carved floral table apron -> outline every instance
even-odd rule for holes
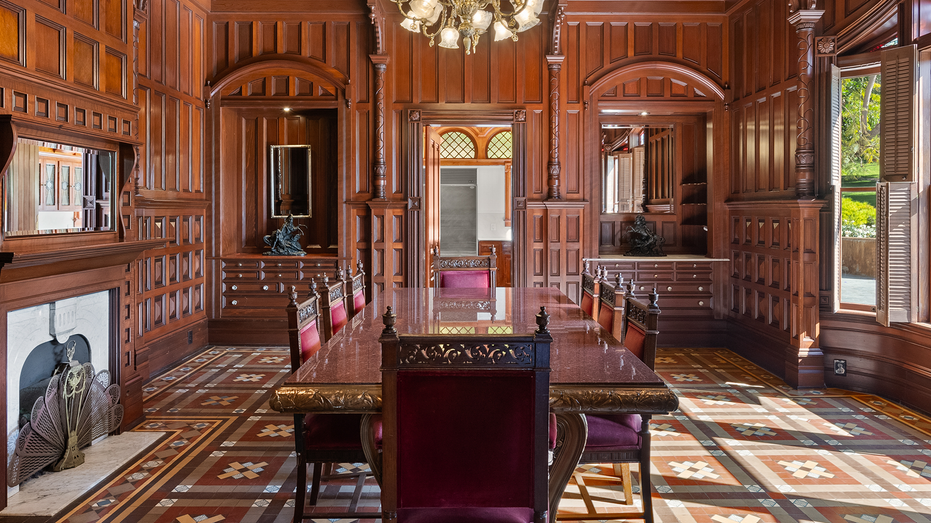
[[[271,408],[284,413],[326,412],[331,413],[378,413],[381,409],[381,347],[378,341],[383,328],[382,315],[389,305],[397,315],[396,329],[401,333],[422,334],[440,333],[481,334],[531,333],[537,328],[535,316],[544,305],[550,317],[548,328],[553,338],[551,347],[550,408],[558,417],[557,447],[550,473],[550,505],[553,514],[583,450],[587,435],[586,414],[615,414],[620,413],[665,414],[678,409],[678,398],[655,373],[602,328],[565,295],[553,288],[444,289],[403,288],[389,290],[377,296],[278,389],[271,401]]]

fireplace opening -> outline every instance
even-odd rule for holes
[[[20,376],[19,427],[22,428],[31,418],[33,406],[38,398],[44,396],[51,380],[69,366],[68,349],[73,346],[73,360],[81,364],[90,362],[90,349],[88,340],[81,335],[72,335],[62,344],[53,339],[35,347],[26,358]]]

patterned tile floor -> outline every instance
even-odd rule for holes
[[[652,485],[657,522],[745,523],[772,522],[892,523],[931,522],[931,419],[875,396],[834,389],[793,390],[778,378],[724,349],[661,349],[655,366],[680,397],[680,412],[653,419]],[[293,447],[293,418],[268,409],[270,390],[288,375],[286,350],[278,348],[210,348],[150,382],[144,391],[147,422],[135,430],[168,432],[168,436],[147,454],[111,479],[90,489],[86,497],[54,518],[0,518],[1,523],[175,523],[267,523],[291,521],[296,477]],[[576,479],[567,489],[560,507],[560,515],[592,513],[591,521],[606,521],[594,513],[624,512],[622,485],[611,474],[611,466],[586,466],[576,470]],[[326,513],[348,509],[378,513],[379,488],[370,477],[359,487],[355,478],[325,483],[317,509],[321,522],[375,521],[326,518]],[[633,508],[641,504],[636,487]],[[356,470],[352,464],[341,464],[342,469]]]

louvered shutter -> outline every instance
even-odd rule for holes
[[[915,146],[917,126],[916,78],[917,48],[911,45],[882,52],[881,79],[880,180],[877,184],[876,299],[877,322],[889,327],[891,323],[917,321],[918,305],[918,277],[916,271],[918,267],[918,211]]]
[[[917,184],[910,182],[877,182],[877,265],[876,269],[877,303],[877,321],[886,326],[894,322],[915,322],[918,308],[917,275],[915,271],[918,267],[917,244],[918,246]]]
[[[832,145],[831,166],[831,183],[833,187],[833,231],[834,245],[833,249],[834,267],[834,297],[832,309],[836,311],[839,307],[842,269],[842,258],[841,243],[842,233],[841,226],[842,220],[841,205],[842,201],[841,184],[841,167],[842,161],[841,157],[842,143],[842,83],[841,70],[837,66],[831,65],[831,109],[830,124]]]
[[[880,178],[886,181],[914,181],[916,172],[915,135],[917,128],[916,78],[917,50],[915,44],[883,51],[881,55],[881,109],[880,122],[881,127],[880,140]]]

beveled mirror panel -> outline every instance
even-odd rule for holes
[[[602,190],[603,200],[602,213],[609,214],[653,212],[673,213],[672,196],[675,179],[675,133],[673,127],[661,127],[642,124],[618,123],[602,123]]]
[[[311,156],[311,145],[271,145],[270,150],[270,174],[271,214],[272,218],[286,218],[289,214],[295,217],[312,217]]]
[[[4,234],[9,237],[42,234],[53,234],[111,230],[112,225],[112,202],[111,189],[116,170],[117,152],[93,149],[24,138],[19,138],[8,170],[6,197],[3,207],[3,220]]]

